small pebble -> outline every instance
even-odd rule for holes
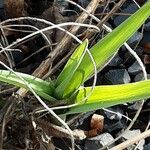
[[[142,72],[142,69],[138,62],[137,61],[131,65],[128,69],[128,72],[133,75],[137,75],[138,73]]]
[[[108,144],[110,142],[114,140],[114,139],[111,134],[107,133],[103,133],[103,134],[96,136],[97,137],[87,139],[85,142],[84,150],[97,150]],[[114,146],[113,144],[112,147]]]
[[[132,14],[138,10],[138,9],[137,5],[133,3],[134,4],[130,4],[124,9],[123,9],[121,13],[130,14]],[[129,17],[131,16],[129,15],[120,15],[114,18],[114,25],[117,26],[118,26],[123,22]]]
[[[115,70],[109,70],[104,76],[108,82],[110,82],[112,84],[122,84],[129,83],[131,80],[129,75],[126,69],[117,69]]]

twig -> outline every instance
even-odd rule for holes
[[[2,34],[1,38],[3,42],[3,46],[1,43],[2,48],[4,45],[4,47],[9,45],[8,42],[7,38],[6,38],[4,30],[3,31],[1,24],[0,26],[1,34]],[[4,52],[6,56],[8,59],[9,64],[11,68],[14,66],[14,60],[11,52],[6,52],[8,51]]]
[[[115,5],[107,15],[96,25],[100,28],[101,28],[103,24],[105,24],[114,12],[116,12],[123,4],[126,0],[121,0],[116,4]]]
[[[31,25],[24,25],[21,24],[17,25],[8,25],[2,26],[2,28],[9,27],[29,27],[39,32],[40,34],[41,32],[41,34],[48,44],[51,45],[51,43],[45,34],[39,29],[38,28]],[[15,46],[15,44],[19,44],[18,43],[27,39],[28,39],[28,36],[30,39],[30,35],[31,37],[33,33],[31,33],[31,34],[26,36],[18,41],[15,42],[11,44],[4,48],[6,48],[7,49],[11,47]],[[35,33],[35,32],[34,31],[34,33]]]
[[[41,127],[44,132],[45,130],[45,132],[48,136],[52,136],[62,138],[70,138],[70,133],[68,132],[69,131],[61,127],[51,123],[42,119],[37,119],[34,121],[37,125],[37,126]],[[74,130],[76,131],[72,131],[72,133],[75,139],[81,140],[86,138],[87,132],[82,130]]]
[[[103,108],[103,110],[108,112],[111,113],[118,115],[118,114],[130,121],[132,121],[130,118],[124,115],[119,112],[117,112],[107,109]]]

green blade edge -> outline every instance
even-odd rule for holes
[[[55,94],[58,98],[62,97],[62,93],[63,94],[65,89],[70,83],[70,81],[75,72],[79,66],[86,52],[86,50],[88,47],[88,41],[87,39],[78,46],[68,61],[63,70],[58,77],[55,84],[56,90],[55,89],[56,94]]]
[[[75,98],[76,102],[78,105],[72,108],[71,107],[67,113],[67,114],[71,114],[85,112],[93,110],[95,110],[112,106],[119,104],[127,103],[128,102],[132,102],[144,99],[150,98],[150,80],[144,80],[146,81],[141,81],[139,82],[126,84],[116,85],[97,86],[95,88],[93,92],[89,98],[87,99],[86,103],[81,102],[81,100],[85,98],[85,97],[91,90],[91,88],[89,87],[80,89],[79,92]]]
[[[52,84],[49,83],[51,82],[47,82],[41,79],[27,74],[15,72],[18,75],[17,77],[15,74],[9,71],[5,70],[0,70],[0,81],[15,85],[16,86],[24,88],[28,90],[29,90],[29,89],[24,82],[24,81],[21,80],[18,76],[20,76],[32,87],[34,91],[44,98],[46,98],[48,100],[55,99],[49,95],[52,95],[53,94],[54,88]]]

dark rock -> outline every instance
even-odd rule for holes
[[[128,106],[128,108],[132,111],[137,111],[141,106],[141,102],[140,101],[135,103],[134,103]]]
[[[69,3],[63,0],[57,0],[57,3],[62,14],[65,15],[65,10],[67,10],[69,6]]]
[[[129,40],[127,41],[128,45],[130,45],[131,48],[135,51],[137,51],[137,53],[143,51],[142,49],[138,47],[135,49],[134,49],[138,43],[140,43],[142,41],[143,35],[141,32],[135,32]],[[124,52],[126,49],[126,48],[123,44],[122,49]]]
[[[136,82],[143,80],[143,73],[140,73],[136,75],[134,79],[135,83]]]
[[[131,80],[129,75],[126,69],[117,69],[115,70],[111,70],[107,72],[104,76],[106,80],[112,84],[120,84],[129,83]]]
[[[83,0],[78,0],[79,4],[80,5],[84,8],[88,7],[87,6],[90,2],[90,0],[85,0],[87,1]]]
[[[111,66],[119,66],[123,61],[119,56],[117,53],[116,56],[112,59],[108,65]]]
[[[144,80],[144,78],[143,73],[140,73],[136,75],[134,79],[135,83],[136,82],[143,80]],[[150,79],[150,74],[147,74],[147,78]]]
[[[150,143],[144,146],[144,150],[150,150]]]
[[[143,34],[139,32],[135,32],[137,33],[134,33],[132,37],[126,42],[132,47],[136,46],[136,44],[137,44],[142,40],[143,36]]]
[[[143,71],[142,70],[142,69],[138,62],[137,61],[131,65],[128,69],[128,71],[130,74],[135,75]]]
[[[150,43],[150,32],[143,32],[143,38],[141,42],[142,46],[143,45],[146,43]]]
[[[143,54],[143,48],[141,47],[137,47],[135,50],[133,47],[133,49],[139,57],[140,56]],[[125,46],[122,46],[122,50],[125,51],[127,51],[127,54],[125,55],[126,57],[131,56],[133,55],[127,50]]]
[[[26,3],[28,4],[27,7],[28,14],[32,16],[38,16],[42,14],[45,10],[51,7],[52,9],[53,5],[53,1],[49,0],[35,0],[37,1],[33,0],[30,0]]]
[[[123,58],[124,62],[123,60],[125,66],[128,68],[129,67],[135,62],[135,59],[133,55],[127,50],[126,51],[126,52],[124,56],[124,60]],[[135,49],[134,50],[139,57],[142,57],[143,53],[143,49],[140,47],[139,47]]]
[[[6,20],[6,13],[4,9],[4,0],[0,0],[0,19],[1,21]]]
[[[130,4],[124,9],[123,9],[121,13],[130,14],[132,14],[138,10],[138,9],[137,5],[133,3],[134,4]],[[117,26],[118,26],[130,16],[129,14],[129,16],[125,15],[120,15],[114,18],[114,25]]]
[[[103,133],[103,134],[96,136],[97,137],[87,139],[85,142],[84,150],[97,150],[108,144],[110,142],[114,140],[114,138],[108,133]],[[112,147],[114,146],[113,144]]]
[[[148,107],[150,107],[150,100],[147,104]]]
[[[24,58],[24,56],[22,52],[18,51],[12,51],[13,59],[14,57],[15,64],[17,64],[23,60]]]
[[[150,19],[148,22],[144,24],[144,30],[146,31],[150,31]]]
[[[72,149],[70,148],[71,146],[70,139],[65,138],[61,139],[63,138],[52,137],[52,140],[57,150],[68,150]],[[76,150],[80,149],[84,149],[84,141],[82,140],[75,140],[75,148]],[[49,149],[51,150],[51,146]],[[44,149],[39,149],[42,150]]]
[[[148,0],[136,0],[136,2],[141,5],[142,5]]]
[[[104,129],[111,133],[112,132],[117,132],[123,129],[124,127],[125,129],[126,124],[125,126],[125,121],[121,120],[117,121],[118,122],[109,120],[107,121],[105,121]]]

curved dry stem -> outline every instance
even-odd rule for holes
[[[18,24],[15,24],[11,25],[6,25],[2,26],[2,28],[6,29],[4,28],[15,27],[29,27],[37,31],[39,31],[41,30],[36,27],[31,25]],[[43,37],[47,42],[50,46],[51,44],[51,43],[47,37],[43,32],[40,32]],[[16,30],[15,28],[14,30]],[[20,31],[21,31],[21,30],[20,29]]]
[[[4,30],[3,30],[1,25],[0,24],[0,28],[2,35],[1,37],[3,45],[0,43],[1,45],[1,47],[9,45],[8,42],[8,41],[5,34]],[[4,53],[6,56],[8,60],[9,66],[12,68],[14,64],[14,60],[13,59],[11,51],[9,54],[8,51],[4,51]],[[10,56],[9,57],[9,55],[10,55]]]

